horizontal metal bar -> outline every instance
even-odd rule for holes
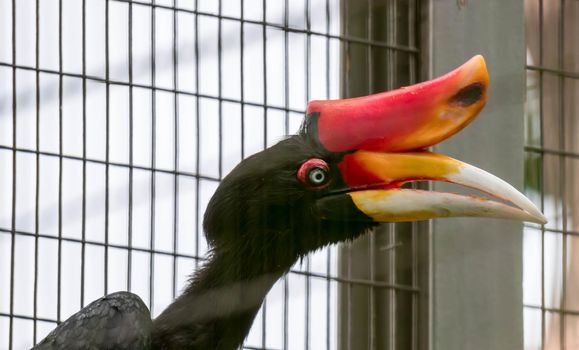
[[[246,345],[245,345],[241,348],[247,350],[280,350],[275,348],[255,347]]]
[[[564,157],[574,158],[575,159],[579,159],[579,153],[553,149],[541,147],[533,146],[525,146],[524,148],[526,152],[527,151],[535,153],[548,154],[556,155]]]
[[[195,10],[186,9],[173,6],[158,4],[154,4],[137,1],[127,0],[110,0],[115,2],[130,3],[155,8],[160,8],[180,12],[188,13],[196,15],[235,21],[269,27],[293,33],[312,35],[352,43],[368,45],[375,47],[380,47],[392,50],[416,54],[419,52],[419,48],[389,43],[387,42],[371,40],[347,35],[336,35],[288,26],[265,21],[261,21],[222,15]]]
[[[258,103],[228,98],[212,95],[201,94],[193,92],[176,89],[164,88],[155,86],[114,80],[88,75],[83,75],[79,73],[61,72],[55,70],[45,69],[22,65],[17,65],[0,61],[0,66],[13,68],[30,71],[82,79],[113,85],[123,86],[136,88],[140,88],[155,91],[159,91],[200,98],[205,98],[223,102],[228,102],[257,107],[272,109],[300,114],[304,114],[306,110],[295,109],[273,105],[266,105]]]
[[[180,258],[187,258],[205,262],[206,258],[193,255],[145,248],[108,243],[86,240],[68,237],[61,237],[43,234],[36,235],[35,233],[17,230],[13,232],[19,236],[36,237],[82,244],[104,247],[115,248],[125,250],[129,250],[152,254],[156,254]],[[346,283],[371,287],[397,290],[415,293],[419,292],[420,288],[404,285],[390,284],[361,279],[350,279],[309,272],[293,270],[288,271],[293,274],[333,281],[340,283]],[[12,234],[13,230],[0,227],[0,234]]]
[[[523,304],[523,307],[526,308],[538,310],[565,315],[574,315],[579,316],[579,310],[564,309],[556,308],[551,308],[539,306],[537,305]]]
[[[140,252],[182,258],[186,258],[203,261],[206,258],[198,257],[193,255],[177,253],[160,250],[153,250],[148,248],[144,248],[124,245],[86,240],[68,237],[60,237],[51,235],[41,234],[36,235],[35,233],[23,231],[15,231],[15,234],[19,236],[36,237],[55,240],[96,246],[101,247],[105,247],[136,251]],[[8,229],[0,227],[0,234],[10,234],[12,231]]]
[[[395,284],[387,283],[376,281],[360,279],[349,278],[333,277],[332,280],[339,282],[350,284],[362,285],[370,287],[379,288],[390,289],[410,292],[412,293],[416,293],[420,292],[420,288],[411,286]],[[296,271],[292,270],[294,274],[310,276],[311,277],[316,277],[325,279],[329,277],[324,274],[319,274],[311,272]]]
[[[40,321],[45,322],[54,323],[58,324],[57,320],[39,317],[34,317],[16,314],[8,314],[1,312],[0,313],[0,317],[13,318],[26,320],[33,321]]]
[[[527,65],[526,68],[533,71],[537,71],[544,72],[572,79],[579,79],[579,74],[578,72],[574,72],[558,69],[544,67],[540,66],[532,65]]]
[[[124,163],[113,162],[104,160],[100,160],[82,157],[43,151],[37,151],[32,149],[22,148],[14,148],[10,146],[0,145],[0,150],[15,151],[21,153],[40,155],[49,157],[66,159],[70,160],[81,161],[89,163],[121,167],[129,169],[148,171],[154,173],[161,173],[179,176],[189,177],[209,181],[220,182],[219,178],[195,174],[194,173],[163,169],[136,165],[132,165]]]
[[[534,224],[528,223],[524,223],[524,227],[535,229],[539,231],[543,231],[553,233],[559,233],[567,235],[575,236],[579,237],[579,231],[567,230],[556,229],[544,227]],[[540,233],[542,232],[537,232]]]

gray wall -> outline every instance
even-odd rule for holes
[[[484,219],[434,220],[432,225],[431,268],[431,296],[432,346],[436,350],[470,349],[523,349],[522,290],[522,223]],[[436,77],[449,71],[477,53],[484,54],[491,77],[488,104],[479,117],[466,129],[448,141],[436,147],[434,151],[446,154],[480,167],[504,179],[521,190],[523,183],[523,135],[525,59],[523,0],[469,0],[466,7],[459,8],[457,0],[431,0],[430,7],[430,62],[431,74]],[[448,186],[437,184],[433,187],[438,190],[449,190]]]

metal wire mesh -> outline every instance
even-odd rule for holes
[[[418,303],[420,287],[418,270],[419,248],[418,228],[415,224],[385,225],[372,234],[342,248],[339,273],[350,279],[354,277],[372,281],[370,285],[351,284],[339,286],[340,306],[340,342],[348,349],[366,348],[371,349],[416,349],[427,344],[418,337]],[[396,43],[400,49],[395,50],[352,42],[344,43],[345,56],[351,63],[342,81],[344,95],[350,97],[370,94],[412,84],[418,80],[418,67],[417,30],[418,4],[414,1],[344,1],[344,12],[351,14],[344,19],[345,32],[350,35],[362,36],[371,41],[383,40],[389,43]]]
[[[410,84],[417,80],[417,2],[370,0],[361,7],[336,0],[271,1],[99,0],[0,0],[0,265],[0,348],[17,349],[33,346],[57,324],[99,296],[122,289],[138,293],[156,316],[178,294],[188,276],[202,261],[207,248],[200,224],[205,206],[222,177],[240,160],[298,130],[307,100],[363,94]],[[418,309],[417,231],[404,235],[392,226],[386,232],[353,245],[340,259],[349,269],[338,268],[338,250],[332,246],[307,258],[272,288],[244,345],[247,349],[338,348],[338,341],[358,349],[353,340],[357,332],[367,339],[370,348],[418,348]],[[359,306],[370,322],[356,325],[352,313]],[[368,259],[353,260],[363,245],[369,251]],[[338,334],[344,325],[349,328],[347,341]],[[341,299],[350,305],[343,310]]]
[[[577,203],[579,199],[577,177],[579,173],[579,150],[577,140],[579,120],[579,105],[577,97],[579,93],[579,47],[576,39],[579,34],[579,2],[560,0],[525,0],[527,39],[527,107],[526,130],[526,192],[541,206],[549,221],[546,226],[526,225],[524,243],[524,285],[525,349],[579,349],[579,233]]]

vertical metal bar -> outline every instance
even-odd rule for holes
[[[12,137],[12,178],[11,229],[11,233],[10,282],[10,298],[9,341],[9,349],[13,348],[14,316],[14,293],[15,271],[16,218],[16,205],[17,195],[16,191],[17,183],[17,150],[17,92],[16,45],[16,1],[12,0],[12,81],[12,120],[13,124]]]
[[[289,316],[288,314],[289,310],[288,305],[289,289],[289,285],[288,278],[287,274],[283,276],[284,281],[283,286],[284,287],[283,292],[283,326],[282,324],[283,330],[283,344],[282,349],[287,350],[288,348],[288,338]]]
[[[82,308],[84,305],[85,279],[85,260],[86,246],[85,242],[86,238],[86,192],[87,186],[86,175],[87,141],[86,126],[87,120],[86,107],[87,99],[86,62],[86,0],[82,0],[82,121],[82,156],[83,160],[82,167],[82,190],[81,235],[82,239],[81,248],[81,281],[80,304]]]
[[[288,25],[289,19],[289,0],[284,0],[284,92],[285,100],[284,98],[285,114],[285,135],[289,134],[289,61]],[[283,305],[283,312],[284,316],[283,325],[283,349],[286,350],[288,347],[288,334],[287,330],[289,325],[288,305],[289,289],[289,283],[287,275],[284,276]]]
[[[218,135],[219,139],[218,152],[218,178],[221,180],[223,176],[223,119],[222,112],[223,108],[222,93],[222,57],[223,53],[222,46],[222,20],[221,16],[222,12],[222,0],[218,0],[218,38],[217,42],[218,48]]]
[[[376,299],[376,291],[374,286],[370,286],[368,289],[369,294],[368,317],[369,327],[367,344],[371,350],[376,349],[376,309],[375,305]],[[370,281],[375,282],[376,267],[375,244],[376,236],[372,233],[368,238],[369,257],[368,257]],[[374,52],[372,44],[368,44],[366,50],[368,69],[368,82],[367,91],[369,94],[374,92],[374,61],[373,56]],[[374,41],[373,29],[374,21],[374,4],[373,0],[367,0],[367,37],[370,42]]]
[[[369,291],[369,299],[368,312],[369,320],[368,318],[369,326],[368,339],[369,349],[376,349],[376,289],[373,285],[368,287]],[[375,235],[371,234],[368,238],[368,242],[369,254],[368,259],[370,280],[373,284],[375,281],[376,271],[376,257],[375,251],[376,247],[375,240],[376,240]]]
[[[331,251],[332,247],[327,247],[326,274],[326,350],[330,350],[331,346],[331,326],[330,328],[331,320],[331,284],[330,280],[332,260]],[[325,38],[326,46],[326,53],[325,57],[326,63],[326,75],[325,79],[326,91],[326,99],[330,99],[330,41],[329,37],[330,33],[330,7],[329,0],[325,0],[326,32],[327,37]]]
[[[416,47],[416,39],[415,37],[416,33],[416,29],[415,25],[416,21],[416,15],[418,6],[417,4],[417,0],[408,0],[408,28],[407,26],[408,33],[408,43],[407,43],[409,47]],[[409,63],[409,82],[412,84],[417,82],[416,78],[416,54],[412,53],[408,55]]]
[[[562,217],[562,226],[563,230],[562,237],[562,261],[561,265],[562,269],[562,289],[560,307],[560,345],[562,350],[566,350],[565,333],[565,325],[566,321],[565,312],[566,308],[567,266],[567,210],[566,199],[567,195],[566,190],[566,160],[565,156],[559,156],[559,181],[561,197]],[[565,77],[561,75],[559,77],[559,118],[559,147],[562,152],[565,148],[565,95],[564,91]],[[564,40],[565,18],[564,14],[565,4],[565,0],[560,0],[559,22],[558,45],[559,43],[558,59],[559,69],[564,70],[564,52],[565,44]]]
[[[268,95],[267,72],[267,28],[266,24],[267,20],[267,13],[266,0],[262,0],[262,47],[263,69],[263,87],[264,123],[263,127],[264,131],[263,138],[263,148],[267,148],[268,132]],[[262,331],[261,344],[262,348],[266,348],[266,340],[267,336],[266,332],[267,328],[267,298],[265,298],[262,304],[262,324],[261,322]]]
[[[134,147],[133,143],[134,139],[134,120],[133,115],[134,111],[133,70],[133,3],[129,1],[128,8],[128,26],[129,30],[128,37],[128,64],[129,92],[129,178],[128,201],[128,229],[127,227],[128,241],[127,268],[127,290],[131,292],[132,282],[133,240],[133,197],[134,175],[133,171],[134,155]]]
[[[267,68],[267,46],[266,42],[267,38],[266,14],[267,12],[266,1],[264,0],[262,2],[262,42],[262,53],[263,65],[262,69],[263,75],[263,108],[264,112],[263,127],[263,149],[267,148],[268,132],[268,99]]]
[[[545,233],[544,224],[541,227],[541,265],[542,269],[541,276],[541,349],[545,349],[546,331],[546,322],[545,283]],[[543,51],[544,45],[543,39],[544,21],[544,5],[543,0],[539,0],[539,34],[539,61],[540,66],[543,66],[544,60],[544,55]],[[544,77],[544,73],[541,69],[539,72],[539,77],[540,129],[540,138],[541,146],[545,145],[543,137],[544,131],[543,118],[544,106],[543,101],[544,95],[543,91]],[[541,153],[541,167],[540,171],[541,181],[541,210],[544,211],[545,207],[545,201],[544,190],[545,186],[544,173],[545,158],[543,153]]]
[[[388,332],[389,336],[389,349],[396,349],[396,334],[397,330],[396,323],[397,308],[396,301],[396,290],[392,289],[388,290],[389,308],[390,310],[389,315],[389,323],[388,321],[389,328]],[[394,248],[389,250],[388,261],[388,282],[393,284],[396,283],[396,249]],[[393,248],[396,244],[396,228],[395,224],[388,224],[388,245]]]
[[[244,47],[245,43],[244,36],[245,29],[244,10],[244,0],[240,0],[240,24],[241,28],[240,33],[240,90],[241,112],[241,143],[240,147],[241,151],[241,158],[244,159],[245,157],[245,107],[244,80],[245,76],[244,72],[245,56]]]
[[[153,87],[151,90],[151,166],[151,189],[150,226],[151,231],[150,240],[150,246],[151,252],[150,256],[149,271],[150,276],[149,285],[150,308],[151,314],[154,314],[154,277],[155,247],[155,209],[156,187],[156,117],[156,58],[156,20],[155,22],[156,15],[155,0],[152,0],[151,17],[151,86]]]
[[[109,243],[109,233],[110,189],[110,107],[110,43],[109,39],[110,33],[110,23],[109,19],[110,15],[110,11],[109,0],[106,0],[105,5],[105,78],[106,82],[105,87],[105,103],[106,107],[105,112],[105,226],[104,267],[104,291],[105,295],[108,294],[108,265]]]
[[[411,223],[411,269],[412,287],[419,288],[418,261],[418,236],[419,228],[417,223]],[[414,292],[411,296],[411,316],[411,346],[412,350],[418,350],[419,344],[418,327],[419,329],[419,306],[418,302],[419,294]],[[409,0],[408,5],[408,47],[415,47],[416,43],[415,42],[415,27],[417,8],[417,0]],[[416,58],[415,54],[408,54],[409,64],[409,83],[412,84],[416,83]]]
[[[62,277],[62,214],[63,201],[62,199],[63,173],[63,116],[62,112],[63,108],[63,61],[62,20],[62,0],[59,0],[59,27],[58,32],[59,42],[58,46],[59,54],[59,113],[58,117],[59,127],[59,154],[58,197],[58,257],[57,296],[57,322],[61,322],[61,301],[62,295],[61,291]]]
[[[179,96],[178,75],[179,71],[178,60],[178,50],[177,46],[178,38],[178,21],[177,10],[173,8],[173,73],[174,105],[174,168],[175,172],[179,172]],[[174,207],[173,238],[173,259],[172,294],[173,299],[176,297],[178,288],[177,283],[177,265],[178,235],[179,213],[179,204],[178,200],[179,196],[179,174],[174,174],[173,192],[174,196],[173,209]],[[174,7],[177,7],[177,0],[173,0]]]
[[[199,27],[198,0],[195,0],[195,44],[194,54],[195,58],[195,92],[199,95],[195,98],[196,132],[196,176],[200,175],[200,119],[199,113],[200,111],[199,92],[199,43],[198,45],[199,37],[198,33]],[[200,216],[199,212],[200,208],[200,178],[196,178],[195,216],[196,220],[195,237],[195,258],[195,267],[198,268],[199,260],[199,251],[200,235],[199,224]]]
[[[309,101],[311,94],[310,90],[311,76],[310,70],[311,60],[311,35],[310,0],[306,0],[305,4],[304,15],[306,23],[306,28],[307,32],[306,36],[305,65],[305,101]],[[305,258],[307,276],[306,274],[305,278],[305,325],[304,323],[305,330],[305,345],[304,349],[309,350],[310,348],[310,315],[311,293],[311,278],[309,274],[311,269],[311,263],[310,254]]]
[[[412,239],[411,237],[412,273],[412,286],[417,289],[419,285],[418,264],[418,232],[419,228],[418,225],[413,223],[411,230]],[[419,319],[419,305],[418,301],[419,295],[418,293],[413,293],[411,297],[412,299],[412,306],[411,314],[412,312],[411,349],[414,350],[418,350],[419,346],[419,330],[418,330],[420,322]]]
[[[353,324],[352,320],[353,308],[352,298],[353,292],[353,284],[350,282],[348,282],[347,296],[347,326],[348,330],[346,339],[347,339],[346,345],[348,350],[352,350],[353,337],[352,332],[353,334]],[[348,242],[346,247],[347,251],[347,257],[348,261],[347,268],[347,272],[348,280],[351,281],[352,277],[352,243]]]
[[[374,90],[374,82],[373,59],[373,47],[371,43],[374,42],[373,28],[374,22],[374,0],[367,0],[367,38],[370,42],[367,46],[367,51],[368,77],[368,93],[372,93]]]
[[[396,290],[390,289],[388,292],[388,296],[390,308],[388,326],[389,324],[389,349],[396,349],[397,339],[397,325],[396,318],[398,310],[397,305]],[[390,0],[387,13],[387,21],[389,24],[387,34],[388,44],[396,43],[397,39],[396,34],[397,24],[396,17],[397,13],[396,0]],[[388,49],[387,54],[388,74],[388,89],[393,89],[396,84],[396,65],[395,61],[396,55],[395,51]],[[388,281],[393,284],[396,283],[397,264],[396,263],[397,258],[396,249],[389,249],[388,262]],[[388,244],[392,247],[396,245],[396,241],[397,237],[395,224],[388,224],[389,228],[388,233]]]
[[[35,252],[34,268],[33,305],[33,316],[34,320],[33,329],[33,345],[36,345],[37,341],[37,333],[38,301],[38,272],[39,264],[38,260],[39,256],[39,208],[40,186],[40,126],[40,70],[39,58],[40,32],[39,26],[40,24],[39,4],[40,0],[36,0],[35,5],[36,16],[35,21],[35,66],[36,70],[35,75],[35,139],[35,146],[36,154],[35,159],[36,163],[35,184],[35,226],[34,230],[35,238],[34,246]]]
[[[353,308],[352,301],[352,292],[353,286],[351,282],[348,282],[346,292],[347,321],[346,319],[347,331],[345,337],[345,344],[344,348],[348,350],[352,350],[352,325],[352,312]],[[340,95],[347,98],[351,97],[351,90],[349,66],[342,62],[341,70],[343,75],[342,84]],[[342,14],[341,12],[342,26],[341,35],[349,36],[350,20],[349,8],[350,2],[348,1],[342,1],[341,4]],[[346,273],[348,280],[352,280],[352,242],[344,243],[344,248],[347,252],[347,262]],[[343,50],[343,54],[346,59],[349,59],[351,54],[349,41],[342,42]]]
[[[288,29],[289,23],[289,0],[284,0],[284,73],[285,83],[284,87],[285,95],[285,135],[289,134],[289,85],[289,33]]]

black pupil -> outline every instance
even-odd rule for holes
[[[314,184],[318,185],[323,183],[324,182],[326,177],[325,170],[321,168],[317,167],[315,167],[310,171],[309,175],[310,181]]]

